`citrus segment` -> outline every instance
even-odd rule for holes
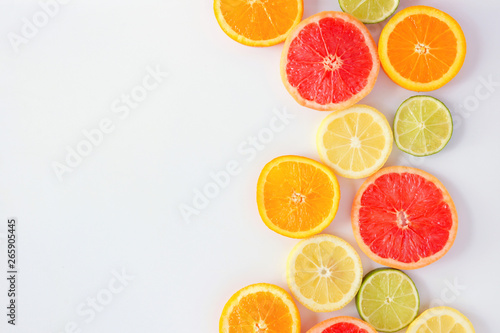
[[[289,255],[287,263],[287,282],[292,293],[299,302],[309,309],[316,312],[328,312],[340,309],[352,300],[356,294],[361,283],[363,272],[360,258],[352,246],[342,239],[332,235],[322,234],[300,241],[293,249]]]
[[[459,71],[464,61],[466,52],[466,40],[460,25],[449,15],[435,8],[424,6],[413,6],[405,9],[396,14],[387,24],[382,31],[379,41],[379,53],[381,63],[386,73],[394,82],[407,89],[417,91],[428,91],[438,89],[450,81]]]
[[[435,98],[428,96],[414,96],[404,101],[398,109],[394,119],[394,133],[396,145],[403,151],[415,156],[426,156],[434,154],[442,150],[447,144],[451,138],[453,130],[453,123],[451,113],[443,103]]]
[[[351,106],[368,94],[374,86],[379,69],[379,62],[375,43],[366,27],[358,20],[351,15],[340,12],[323,12],[312,16],[300,23],[288,36],[281,56],[281,74],[283,82],[286,88],[299,104],[318,110],[339,110]]]
[[[214,0],[214,9],[216,18],[223,31],[230,37],[240,43],[251,46],[268,46],[277,44],[285,40],[290,31],[299,23],[302,17],[303,9],[303,0]]]
[[[385,20],[395,12],[399,4],[399,0],[339,0],[339,4],[342,10],[356,17],[362,22],[367,24],[378,23]]]
[[[320,232],[330,224],[336,214],[340,197],[340,189],[335,175],[329,168],[311,159],[298,156],[281,156],[269,162],[262,171],[259,177],[257,188],[257,203],[262,220],[272,230],[282,235],[294,238],[304,238]]]
[[[389,123],[383,114],[371,107],[363,105],[356,105],[345,110],[332,113],[323,120],[317,132],[317,147],[321,160],[338,174],[348,178],[361,178],[369,176],[381,168],[388,158],[392,150],[393,135]]]
[[[307,331],[307,333],[377,333],[375,329],[367,323],[359,319],[352,317],[344,316],[339,317],[335,317],[324,321],[316,325]]]
[[[383,265],[401,269],[415,269],[428,265],[442,257],[451,247],[456,236],[458,221],[454,204],[445,187],[433,176],[421,170],[408,167],[397,166],[382,169],[365,181],[357,193],[352,208],[352,227],[359,246],[371,259]]]
[[[418,313],[419,307],[419,295],[415,285],[408,275],[396,269],[381,268],[374,270],[366,275],[356,297],[356,307],[361,318],[371,324],[377,331],[384,332],[396,332],[407,326],[414,320]]]
[[[269,332],[300,333],[300,318],[298,310],[291,297],[286,291],[281,288],[274,285],[263,283],[248,286],[235,293],[228,301],[224,307],[219,324],[219,333],[249,333],[269,331]]]
[[[406,333],[423,333],[421,332],[430,333],[475,333],[475,331],[472,324],[467,317],[458,311],[452,308],[443,306],[444,307],[437,307],[429,309],[422,313],[407,329]]]

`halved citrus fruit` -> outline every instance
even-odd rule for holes
[[[384,332],[396,332],[406,327],[414,320],[418,313],[420,302],[419,295],[416,286],[409,276],[400,270],[388,268],[380,268],[372,271],[365,276],[359,291],[356,297],[356,307],[361,318],[371,324],[377,331]]]
[[[345,316],[335,317],[324,321],[316,325],[307,331],[307,333],[378,333],[372,326],[365,322],[359,319],[353,317]]]
[[[214,0],[214,10],[216,18],[220,26],[227,35],[234,40],[242,44],[250,46],[269,46],[277,44],[285,40],[290,31],[300,22],[303,12],[303,0],[275,0],[271,1],[265,0]]]
[[[260,215],[265,224],[272,230],[282,235],[294,238],[304,238],[319,233],[327,227],[336,215],[340,198],[340,189],[337,179],[332,170],[320,163],[308,158],[297,156],[281,156],[270,161],[263,169],[259,177],[257,187],[257,202]]]
[[[260,283],[245,287],[234,294],[228,301],[224,307],[219,324],[219,333],[258,332],[300,333],[300,316],[297,308],[291,297],[286,291],[279,287],[271,284],[264,283]]]
[[[453,122],[451,114],[447,107],[439,100],[430,96],[417,95],[409,98],[401,104],[396,113],[394,120],[394,135],[396,144],[398,148],[405,152],[415,156],[426,156],[438,153],[445,147],[451,138],[453,130]]]
[[[383,265],[401,269],[415,269],[431,264],[446,254],[451,247],[456,237],[458,222],[455,206],[448,192],[438,179],[428,173],[418,169],[400,166],[383,168],[366,180],[356,194],[352,209],[352,227],[359,246],[371,259]]]
[[[387,24],[380,35],[379,44],[379,50],[380,60],[385,71],[392,80],[404,88],[415,91],[429,91],[437,89],[443,86],[456,76],[463,64],[466,53],[466,42],[464,34],[459,24],[449,15],[435,8],[424,6],[413,6],[405,9],[396,14]]]
[[[321,160],[338,174],[348,178],[361,178],[369,176],[381,168],[387,160],[392,150],[393,135],[389,124],[385,116],[373,107],[362,105],[355,105],[345,110],[334,112],[325,118],[318,129],[316,143]]]
[[[474,327],[468,318],[458,311],[450,307],[441,306],[429,309],[424,312],[412,322],[405,333],[419,333],[423,332],[428,333],[475,333]]]
[[[301,22],[288,36],[283,49],[281,60],[281,76],[285,87],[298,103],[304,106],[318,110],[338,110],[346,108],[356,103],[368,94],[374,86],[380,66],[375,42],[364,24],[350,14],[330,11],[314,15]]]
[[[342,10],[354,16],[359,19],[362,23],[369,24],[378,23],[383,21],[392,15],[397,9],[399,4],[399,0],[339,0],[339,4]]]
[[[341,238],[326,234],[320,234],[301,241],[293,249],[289,255],[287,263],[287,282],[292,293],[299,302],[309,309],[316,312],[328,312],[340,309],[349,303],[355,296],[361,284],[363,271],[360,257],[351,245]]]

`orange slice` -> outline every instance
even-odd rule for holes
[[[379,52],[380,60],[384,70],[391,79],[399,85],[407,89],[415,91],[430,91],[442,87],[456,76],[463,64],[466,53],[466,42],[464,34],[459,24],[449,15],[435,8],[424,6],[414,6],[405,9],[396,14],[387,24],[382,31],[379,41]]]
[[[290,295],[283,289],[274,285],[263,283],[248,286],[238,291],[230,298],[224,307],[219,324],[219,333],[262,332],[300,333],[300,316],[297,308]]]
[[[336,215],[340,198],[340,189],[337,179],[332,170],[320,163],[308,158],[297,156],[281,156],[269,162],[262,171],[259,178],[257,188],[257,203],[262,220],[272,230],[282,235],[294,238],[304,238],[319,233],[327,227]]]
[[[285,40],[290,31],[300,22],[303,12],[303,0],[214,0],[214,9],[216,18],[223,31],[232,39],[242,44],[250,46],[269,46],[277,44]]]

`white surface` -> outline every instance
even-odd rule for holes
[[[281,45],[268,48],[250,48],[235,43],[222,32],[214,18],[211,0],[169,1],[73,1],[65,6],[16,54],[8,40],[8,32],[20,33],[23,21],[41,10],[37,1],[3,0],[0,4],[0,106],[0,233],[5,233],[7,217],[17,216],[20,260],[18,326],[6,325],[5,239],[0,238],[0,304],[1,332],[64,332],[68,322],[75,322],[82,332],[216,332],[222,307],[235,290],[252,283],[267,282],[286,287],[284,272],[286,256],[296,242],[268,230],[260,220],[254,198],[257,176],[266,162],[279,155],[296,154],[318,159],[314,137],[319,123],[327,114],[299,107],[283,88],[278,71]],[[432,5],[453,15],[463,27],[468,43],[468,54],[462,71],[449,85],[431,93],[451,108],[456,128],[448,146],[437,155],[423,159],[411,159],[395,147],[387,165],[413,165],[434,174],[447,186],[456,204],[460,220],[457,242],[448,254],[435,264],[409,273],[419,287],[423,310],[436,298],[466,313],[480,333],[495,332],[500,290],[498,281],[499,225],[497,209],[499,199],[500,85],[469,112],[462,105],[474,102],[474,95],[489,92],[479,87],[481,78],[500,82],[498,31],[500,3],[496,0],[401,0],[400,8],[418,4]],[[60,183],[52,168],[53,161],[64,162],[67,146],[74,147],[84,139],[81,130],[95,128],[103,118],[109,118],[116,128]],[[209,173],[222,170],[231,159],[239,162],[240,172],[189,224],[181,218],[178,205],[191,203],[195,191],[211,181]],[[168,71],[169,77],[123,120],[110,110],[112,102],[142,82],[147,66]],[[362,101],[383,111],[391,122],[398,104],[414,94],[395,85],[382,71],[373,92]],[[269,125],[274,110],[285,108],[296,117],[256,155],[238,153],[237,147]],[[102,294],[113,279],[113,271],[123,269],[135,278],[94,317],[77,313],[87,298]],[[351,202],[360,182],[340,178],[342,197],[337,217],[326,231],[343,237],[355,245],[349,218]],[[337,315],[358,315],[352,302],[344,309],[335,313],[315,314],[300,306],[304,332],[318,321]],[[305,17],[324,10],[339,10],[335,0],[305,0]],[[446,286],[455,280],[464,287],[455,295]],[[362,254],[365,273],[378,266]],[[370,28],[377,39],[382,24]]]

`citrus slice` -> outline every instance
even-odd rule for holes
[[[414,96],[404,101],[398,109],[394,119],[394,131],[395,141],[398,148],[405,152],[415,156],[428,156],[439,152],[445,147],[451,138],[453,130],[453,123],[451,114],[447,107],[438,99],[428,96]]]
[[[269,46],[277,44],[284,41],[294,26],[298,24],[301,20],[303,12],[303,0],[275,0],[271,1],[253,0],[214,0],[214,10],[217,21],[224,32],[232,39],[242,44],[250,46]]]
[[[339,0],[339,4],[342,10],[354,16],[364,23],[369,24],[378,23],[383,21],[392,15],[397,9],[399,4],[399,0]]]
[[[418,333],[422,332],[431,333],[475,333],[475,331],[472,324],[467,317],[458,311],[452,308],[442,306],[444,307],[437,307],[429,309],[422,313],[409,327],[405,333]]]
[[[341,176],[349,178],[361,178],[369,176],[381,168],[388,158],[392,150],[393,135],[389,124],[385,116],[374,108],[363,105],[356,105],[345,110],[332,113],[323,120],[317,132],[317,147],[321,160]]]
[[[293,249],[289,255],[287,263],[287,282],[292,293],[299,302],[309,309],[316,312],[329,312],[343,308],[354,298],[361,284],[363,273],[360,257],[351,245],[341,238],[326,234],[322,234],[300,241]]]
[[[382,169],[365,181],[357,192],[354,200],[351,214],[353,231],[359,246],[372,260],[386,266],[402,269],[415,269],[431,264],[446,254],[451,247],[456,237],[458,222],[455,206],[448,192],[438,179],[430,174],[418,169],[400,166],[395,166]]]
[[[319,13],[308,18],[299,24],[289,35],[285,43],[281,58],[281,74],[282,80],[287,90],[299,104],[317,110],[338,110],[346,108],[356,103],[368,94],[374,86],[380,68],[376,45],[367,28],[357,19],[350,14],[330,11]]]
[[[385,268],[380,268],[372,271],[365,276],[359,291],[356,297],[356,307],[361,318],[371,324],[377,331],[384,332],[396,332],[406,327],[414,320],[418,313],[420,301],[417,289],[410,277],[401,271],[395,269]]]
[[[387,24],[382,31],[379,40],[379,50],[380,60],[385,71],[392,80],[404,88],[415,91],[430,91],[442,87],[456,76],[463,64],[466,53],[466,40],[460,25],[449,15],[435,8],[424,6],[413,6],[398,12]]]
[[[340,190],[338,182],[332,170],[320,163],[308,158],[297,156],[281,156],[270,161],[263,169],[258,179],[257,192],[257,202],[260,215],[265,224],[272,230],[282,235],[294,238],[304,238],[319,233],[329,225],[336,215],[340,198]]]
[[[271,284],[264,283],[260,283],[245,287],[234,294],[225,305],[219,323],[219,333],[263,332],[300,333],[300,316],[297,308],[291,297],[286,291],[279,287]]]
[[[316,325],[307,331],[307,333],[377,333],[376,330],[367,323],[359,319],[352,317],[344,316],[339,317],[335,317],[324,321]]]

